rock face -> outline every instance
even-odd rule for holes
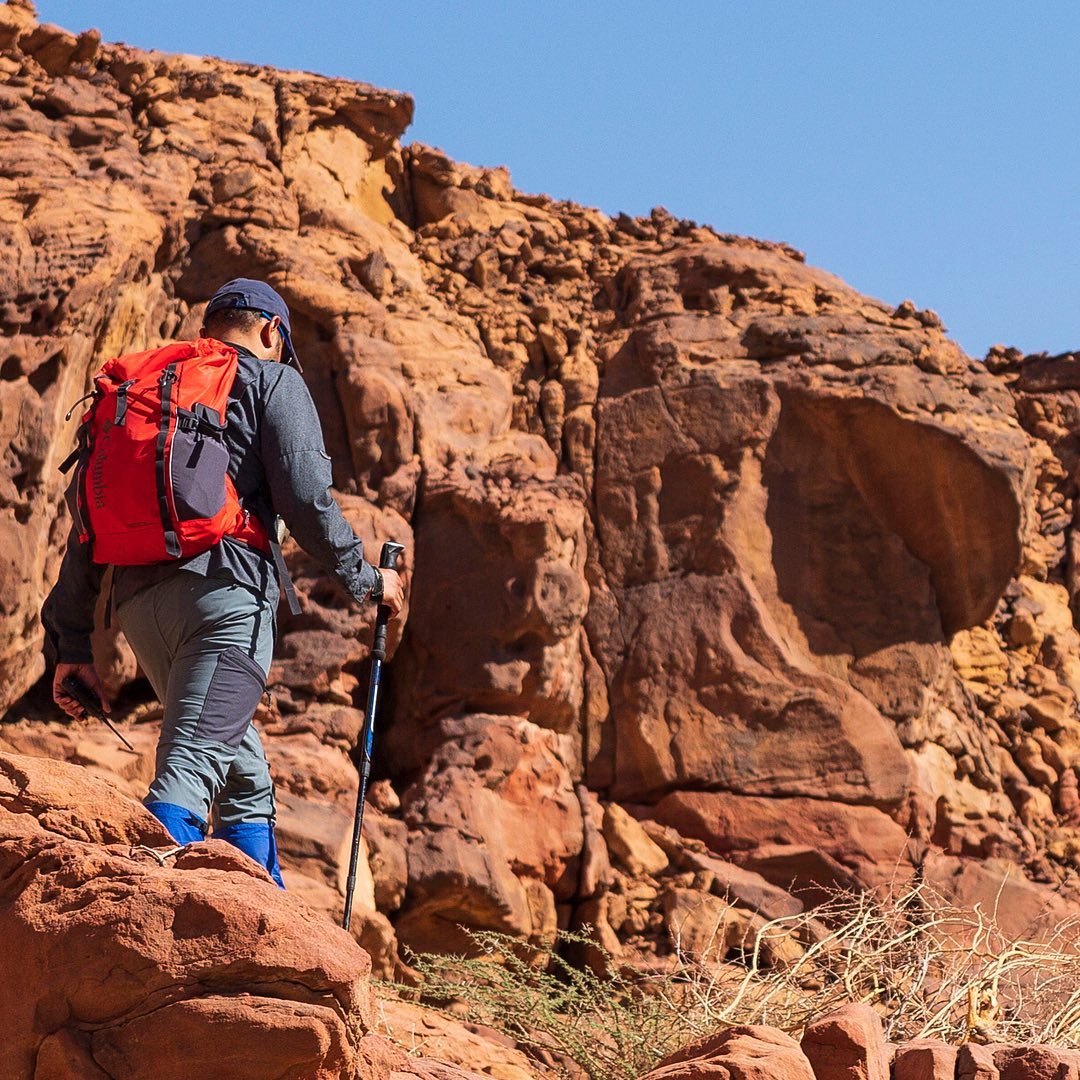
[[[745,917],[799,908],[832,887],[874,887],[929,864],[944,891],[990,892],[999,867],[1015,863],[1036,908],[1050,883],[1073,905],[1080,840],[1075,478],[1080,361],[994,351],[983,364],[966,358],[931,312],[869,300],[785,246],[725,235],[659,211],[635,220],[515,191],[505,170],[469,168],[428,147],[400,143],[413,111],[408,96],[340,80],[135,50],[40,24],[23,0],[0,7],[0,703],[10,713],[0,736],[10,750],[79,761],[138,797],[151,769],[154,709],[133,706],[125,721],[140,754],[120,755],[107,733],[37,723],[31,688],[43,673],[38,607],[56,575],[68,525],[57,468],[74,438],[64,413],[109,356],[197,333],[206,296],[232,275],[265,277],[285,296],[323,423],[340,503],[373,552],[389,535],[406,542],[413,604],[397,635],[378,761],[384,774],[369,821],[361,939],[384,975],[398,968],[397,939],[417,948],[467,948],[458,926],[495,928],[535,940],[589,921],[612,949],[670,950],[670,913],[686,909],[679,889],[739,900]],[[359,731],[372,613],[355,611],[299,550],[289,553],[304,612],[281,618],[274,708],[261,717],[280,789],[284,857],[291,886],[322,911],[338,911],[356,776],[347,755]],[[97,646],[112,685],[139,696],[124,643],[102,631]]]

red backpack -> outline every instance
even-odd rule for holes
[[[270,553],[269,539],[262,523],[241,506],[229,471],[229,452],[224,439],[228,399],[237,371],[237,352],[214,339],[200,338],[110,360],[95,377],[91,403],[81,421],[78,448],[60,468],[65,472],[78,462],[75,481],[71,486],[71,508],[81,542],[89,543],[95,564],[140,565],[182,558],[207,551],[227,535]]]

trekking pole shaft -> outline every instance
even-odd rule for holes
[[[377,611],[374,642],[372,652],[372,665],[364,724],[361,735],[361,752],[359,784],[346,889],[345,905],[342,927],[347,930],[350,926],[352,904],[355,887],[366,795],[370,778],[376,715],[380,696],[382,667],[385,657],[390,608],[380,604]],[[380,569],[393,569],[404,546],[394,542],[386,542],[383,547],[379,563]]]
[[[346,891],[343,928],[349,930],[352,905],[355,888],[366,795],[370,777],[374,731],[374,710],[377,706],[381,679],[382,661],[373,657],[365,724],[361,739],[361,756],[359,782]]]

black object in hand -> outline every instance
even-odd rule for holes
[[[119,730],[112,723],[104,712],[100,702],[95,694],[77,676],[70,675],[61,680],[61,687],[63,691],[80,705],[88,716],[99,719],[105,723],[118,737],[128,749],[134,753],[135,749]]]
[[[69,675],[61,681],[61,687],[66,694],[77,702],[90,717],[101,717],[103,713],[102,707],[97,697],[83,681],[74,675]]]

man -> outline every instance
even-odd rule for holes
[[[206,552],[169,562],[114,568],[112,602],[116,618],[164,709],[155,776],[145,803],[179,844],[204,838],[213,819],[213,833],[251,855],[281,885],[274,833],[275,801],[267,760],[252,718],[264,690],[273,650],[275,615],[279,593],[273,558],[259,549],[227,535]],[[298,543],[359,602],[382,602],[397,616],[403,605],[403,583],[394,571],[377,569],[362,558],[362,546],[330,494],[331,470],[316,409],[298,369],[287,305],[266,282],[237,278],[218,289],[208,304],[200,337],[218,339],[238,351],[238,367],[225,414],[229,469],[241,506],[272,529],[278,514]],[[54,700],[71,716],[80,718],[84,711],[62,688],[64,677],[76,675],[110,708],[92,661],[90,642],[95,604],[105,567],[92,562],[90,548],[72,528],[57,584],[45,602],[41,617],[57,661],[53,687]]]

